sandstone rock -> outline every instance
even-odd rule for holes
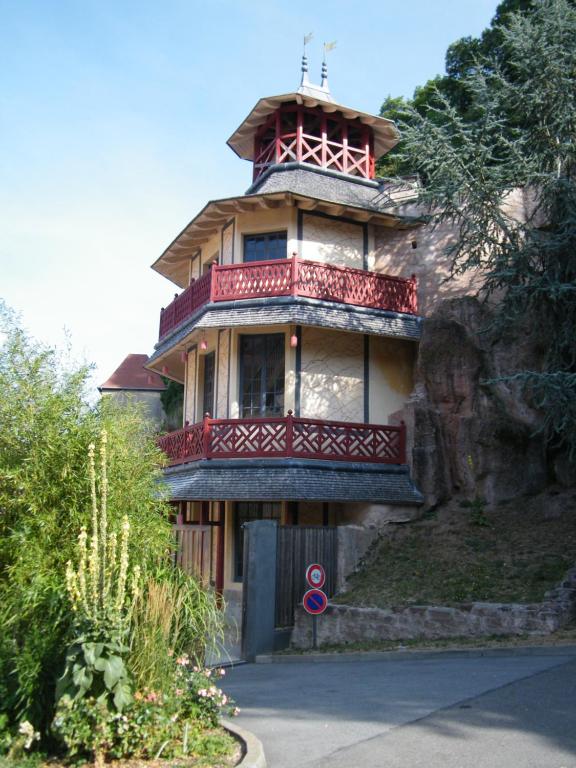
[[[417,364],[416,383],[413,394],[404,411],[409,437],[413,478],[425,497],[428,507],[460,493],[473,499],[477,494],[491,504],[525,494],[536,493],[545,487],[549,479],[544,441],[536,432],[540,415],[524,400],[517,384],[500,382],[487,385],[483,382],[513,373],[521,367],[537,367],[540,351],[523,336],[500,337],[488,329],[491,321],[490,311],[475,298],[466,297],[443,301],[432,315],[425,319]]]

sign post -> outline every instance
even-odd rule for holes
[[[315,563],[308,566],[306,570],[306,581],[311,588],[306,591],[303,597],[303,607],[312,617],[313,648],[317,649],[317,617],[325,611],[327,607],[327,597],[321,588],[324,584],[326,578],[324,568],[320,565]]]

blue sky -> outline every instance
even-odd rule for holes
[[[315,32],[309,51],[311,79],[319,79],[322,41],[337,40],[337,48],[329,54],[329,79],[333,95],[343,104],[376,113],[387,94],[409,96],[430,77],[443,72],[446,47],[460,37],[480,34],[495,13],[497,0],[405,0],[401,3],[384,0],[294,2],[161,0],[0,0],[0,296],[21,313],[25,325],[37,339],[60,346],[68,330],[76,357],[94,362],[94,384],[104,381],[128,352],[151,353],[156,339],[159,309],[171,300],[175,287],[148,267],[208,199],[243,193],[250,183],[250,167],[225,146],[226,140],[260,97],[292,91],[299,84],[302,34]]]

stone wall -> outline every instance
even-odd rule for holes
[[[437,606],[411,606],[387,609],[354,607],[342,605],[331,605],[318,621],[318,645],[346,644],[364,641],[449,638],[456,637],[478,637],[490,635],[519,635],[523,634],[544,635],[556,630],[576,618],[576,567],[567,572],[562,582],[554,589],[547,593],[543,602],[536,604],[499,604],[478,602],[451,607]],[[291,643],[294,648],[305,649],[311,647],[312,633],[310,617],[301,608],[297,608]]]

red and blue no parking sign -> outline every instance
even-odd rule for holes
[[[321,589],[310,589],[303,595],[303,607],[310,615],[317,615],[321,614],[326,610],[328,601],[326,594]]]

